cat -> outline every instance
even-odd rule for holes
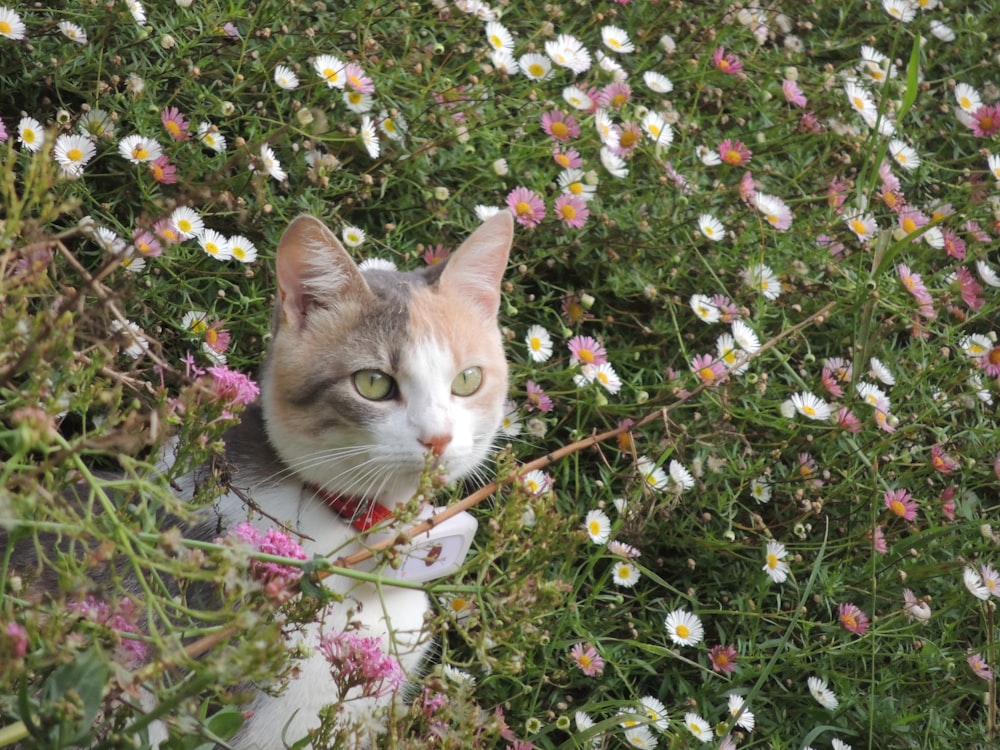
[[[261,529],[273,526],[276,518],[301,537],[306,554],[341,554],[358,530],[330,506],[345,501],[369,514],[374,506],[389,509],[412,500],[429,461],[450,483],[473,473],[490,456],[501,424],[508,385],[503,343],[497,320],[503,276],[513,238],[513,219],[506,210],[485,221],[455,252],[440,263],[407,273],[378,267],[361,270],[323,222],[306,214],[293,220],[280,239],[276,260],[278,294],[272,317],[272,336],[260,377],[261,395],[226,439],[233,486],[250,486],[253,501],[267,516],[250,513],[239,496],[227,495],[215,505],[221,527],[250,519]],[[248,721],[231,744],[247,750],[279,750],[319,724],[319,710],[338,699],[331,692],[330,666],[316,648],[322,634],[350,626],[361,636],[378,638],[408,676],[416,675],[430,644],[423,630],[430,603],[423,590],[362,583],[334,575],[323,582],[346,597],[306,631],[304,641],[311,655],[297,663],[297,674],[277,697],[260,691],[251,703]],[[369,724],[386,699],[350,699],[343,704],[343,722]]]
[[[402,504],[410,505],[429,469],[449,483],[477,473],[496,445],[508,390],[508,371],[498,319],[502,281],[513,239],[513,215],[506,210],[484,221],[455,252],[439,263],[409,272],[357,265],[324,222],[308,214],[295,218],[281,235],[276,255],[277,296],[272,314],[272,334],[260,376],[260,397],[241,414],[240,423],[226,433],[223,461],[230,490],[209,506],[187,531],[192,538],[217,539],[247,521],[260,532],[273,527],[298,538],[306,555],[340,556],[359,549],[358,533]],[[377,696],[339,695],[321,647],[324,638],[347,631],[377,641],[408,678],[417,677],[431,645],[424,628],[431,605],[422,588],[374,584],[332,574],[322,583],[341,597],[325,608],[315,622],[289,634],[290,646],[305,648],[281,692],[258,690],[246,708],[244,725],[226,745],[241,750],[278,750],[296,743],[320,725],[323,707],[340,704],[337,722],[353,738],[337,747],[364,748],[388,717],[396,699],[391,691]],[[457,517],[413,540],[401,570],[384,572],[416,582],[454,570],[464,558],[475,522]],[[179,496],[186,500],[218,461],[178,481]],[[156,748],[168,737],[164,724],[150,726],[151,744]],[[142,698],[147,710],[156,704],[152,695]],[[0,543],[8,543],[0,524]]]

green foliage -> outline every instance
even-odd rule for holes
[[[997,732],[996,685],[970,669],[969,655],[998,666],[993,590],[978,600],[962,582],[966,569],[990,578],[997,554],[1000,358],[997,342],[997,171],[986,163],[998,129],[957,114],[956,84],[968,84],[995,105],[993,4],[921,10],[903,24],[877,5],[651,2],[496,3],[519,58],[569,33],[613,62],[575,75],[557,64],[544,80],[496,70],[482,20],[450,3],[151,2],[139,24],[126,3],[80,2],[14,7],[28,27],[24,41],[0,36],[0,116],[9,136],[0,148],[0,521],[12,540],[30,540],[38,558],[27,574],[12,571],[10,545],[0,552],[0,745],[125,747],[161,715],[177,724],[171,748],[200,748],[237,730],[240,678],[282,674],[287,656],[269,601],[227,544],[184,544],[176,529],[156,527],[155,512],[184,516],[170,483],[215,454],[233,414],[202,370],[227,358],[233,369],[253,370],[264,348],[274,284],[269,261],[285,224],[303,210],[367,234],[357,253],[414,267],[436,246],[454,247],[477,222],[476,206],[501,207],[518,186],[543,198],[546,218],[518,230],[501,313],[512,367],[512,423],[497,475],[632,419],[636,431],[574,451],[545,467],[539,491],[511,482],[479,513],[481,533],[461,577],[432,585],[442,657],[380,742],[394,747],[503,747],[517,737],[543,748],[698,746],[684,713],[705,717],[714,745],[831,748],[835,737],[858,748],[991,747]],[[191,239],[142,250],[178,205],[195,210],[212,230],[249,239],[261,253],[255,262],[218,261]],[[640,132],[617,177],[602,163],[597,116],[563,97],[571,84],[595,95],[626,73],[631,92],[624,103],[605,102],[613,122]],[[357,113],[313,69],[311,59],[327,53],[358,64],[374,83],[372,111]],[[581,189],[595,188],[582,228],[555,211],[562,188],[554,148],[579,152]],[[596,338],[622,382],[619,390],[583,380],[568,344],[577,334]],[[155,140],[177,173],[176,183],[120,155],[119,142],[133,134]],[[131,631],[79,613],[81,597],[100,584],[114,605],[139,608]],[[738,373],[715,367],[738,317],[764,344]],[[82,129],[93,134],[94,156],[72,179],[59,171],[56,139]],[[614,540],[635,548],[633,586],[615,584],[626,549],[590,541],[583,519],[600,508]],[[697,615],[706,630],[700,643],[679,646],[666,632],[665,617],[678,609]],[[647,724],[638,700],[649,695],[663,702],[671,723],[628,738],[623,723]],[[542,117],[557,111],[575,118],[581,131],[561,143],[546,133]],[[37,154],[16,140],[22,115],[38,119],[46,141]],[[777,583],[764,570],[769,541],[784,544],[789,577]],[[537,324],[554,340],[552,357],[534,359],[524,337]],[[605,666],[589,677],[569,655],[576,644],[593,647]],[[636,51],[618,55],[600,41],[608,24],[626,31]],[[757,728],[739,728],[726,706],[729,694],[744,696]],[[845,93],[849,79],[867,91],[874,113],[867,125]],[[172,106],[191,124],[187,140],[171,139],[162,116]],[[808,676],[824,679],[840,703],[825,709],[808,691]],[[661,115],[673,138],[658,145],[641,127],[648,114]],[[917,504],[913,518],[886,505],[892,490],[907,490]],[[813,420],[791,400],[821,398],[834,418]],[[364,116],[382,126],[377,157],[364,145]],[[871,622],[851,632],[839,608],[855,604]],[[84,25],[90,42],[81,45],[58,31],[60,20]],[[735,672],[712,668],[714,648],[733,647]],[[216,635],[221,643],[197,660],[184,645]],[[892,401],[873,406],[857,389],[876,382]],[[300,84],[285,90],[272,77],[278,64],[294,70]],[[719,243],[698,229],[706,213],[726,227]],[[39,600],[29,592],[39,575],[54,579],[53,596]],[[737,57],[743,70],[733,75],[712,58],[718,49]],[[649,70],[669,77],[673,89],[657,92],[642,77]],[[202,121],[228,148],[214,151],[195,132]],[[289,622],[308,618],[314,605],[284,604]],[[739,140],[753,155],[711,164]],[[287,177],[269,175],[263,146],[272,148]],[[169,435],[179,436],[167,471],[157,463]],[[787,207],[748,199],[747,173],[759,195],[778,196]],[[871,373],[873,356],[896,377],[891,387]],[[886,55],[886,63],[862,64],[862,43]],[[802,108],[782,94],[792,80],[809,100]],[[144,689],[160,698],[152,715],[138,708]],[[851,216],[878,224],[869,234],[849,225]],[[149,651],[143,666],[129,656],[136,642]],[[208,482],[195,504],[209,502],[219,490]],[[543,412],[535,385],[555,402]],[[290,561],[312,574],[319,562]]]

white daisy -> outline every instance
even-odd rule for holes
[[[96,148],[92,140],[84,135],[74,134],[63,134],[57,137],[53,150],[54,158],[67,173],[75,176],[81,174],[86,166],[94,157],[96,153]]]
[[[729,694],[727,700],[729,713],[736,719],[736,724],[749,732],[754,730],[755,725],[755,718],[754,714],[745,708],[745,699],[741,696],[737,694]]]
[[[882,7],[889,16],[903,23],[909,23],[916,15],[916,9],[909,0],[882,0]]]
[[[684,716],[684,725],[694,737],[704,743],[711,742],[714,737],[711,726],[706,720],[696,713],[692,712],[687,712]]]
[[[839,702],[832,690],[829,689],[825,680],[815,676],[810,676],[807,680],[808,689],[812,696],[820,705],[829,710],[834,710],[839,706]]]
[[[653,93],[663,94],[670,93],[673,89],[673,84],[670,79],[666,76],[657,72],[651,71],[647,71],[643,76],[644,83]]]
[[[704,638],[704,630],[700,619],[694,614],[682,609],[678,609],[671,612],[666,616],[665,623],[669,638],[677,645],[687,646],[699,643]]]
[[[641,573],[635,565],[625,560],[617,560],[612,567],[612,582],[620,587],[633,588],[641,577]]]
[[[996,288],[1000,287],[1000,276],[985,260],[976,260],[976,266],[977,272],[983,282],[988,286]]]
[[[281,88],[287,90],[295,90],[299,85],[300,81],[293,69],[285,65],[277,65],[274,70],[273,74],[273,78],[276,84]]]
[[[611,524],[610,519],[601,509],[593,509],[586,514],[585,521],[585,528],[592,542],[596,544],[604,544],[609,540],[611,531]]]
[[[869,93],[861,86],[853,82],[848,82],[845,86],[845,90],[849,103],[856,112],[866,118],[873,118],[877,116],[878,112],[874,101]]]
[[[580,41],[571,35],[567,34],[560,34],[556,39],[545,43],[545,52],[555,65],[567,68],[577,75],[589,69],[592,61],[589,53]]]
[[[162,148],[159,143],[152,139],[136,134],[122,138],[118,145],[118,150],[121,156],[134,164],[140,164],[154,161],[162,156]]]
[[[148,342],[142,330],[138,325],[131,321],[122,322],[116,319],[111,324],[111,337],[117,341],[120,352],[133,359],[138,358],[148,350]]]
[[[380,143],[377,134],[374,122],[370,116],[363,115],[360,131],[362,141],[370,157],[374,159],[378,157],[380,153]]]
[[[345,225],[342,229],[341,234],[344,244],[348,247],[355,248],[363,244],[366,239],[366,234],[364,230],[358,227],[351,225]]]
[[[747,323],[741,320],[735,320],[732,325],[732,334],[735,341],[740,348],[750,353],[756,353],[761,347],[759,339],[757,335]]]
[[[594,101],[587,93],[577,86],[568,86],[563,89],[562,94],[564,100],[575,109],[582,111],[590,111],[594,106]]]
[[[521,72],[530,79],[535,80],[543,80],[549,78],[552,74],[552,65],[551,60],[543,55],[536,53],[527,53],[518,58],[518,64]]]
[[[256,260],[258,252],[254,244],[247,238],[241,235],[236,235],[229,238],[229,242],[232,258],[244,263],[250,263]]]
[[[62,21],[58,24],[58,28],[65,37],[79,44],[83,45],[87,44],[88,40],[87,34],[85,30],[77,24],[67,21]]]
[[[847,226],[857,237],[860,241],[865,242],[873,238],[878,231],[879,227],[873,215],[869,213],[865,213],[858,209],[854,209],[845,213],[843,219]]]
[[[678,492],[682,492],[695,486],[695,482],[693,477],[686,467],[676,460],[670,460],[668,467],[668,471],[674,486]]]
[[[984,601],[990,599],[990,590],[984,583],[979,573],[973,567],[967,566],[963,569],[963,582],[968,591],[976,598]]]
[[[699,231],[708,239],[714,241],[720,241],[725,238],[725,229],[722,223],[716,218],[710,214],[701,214],[698,218]]]
[[[669,719],[666,708],[662,702],[652,696],[645,696],[640,699],[642,711],[655,729],[661,732],[665,732],[669,726]]]
[[[897,70],[889,58],[872,47],[864,44],[861,48],[862,61],[858,66],[861,71],[870,79],[878,83],[884,82],[887,78],[895,78],[897,75]]]
[[[971,358],[980,358],[993,348],[993,341],[987,336],[983,334],[972,334],[962,338],[959,343],[960,347],[966,355]]]
[[[597,109],[594,114],[594,125],[603,144],[611,148],[617,148],[619,144],[618,130],[616,130],[614,122],[609,113],[603,109]]]
[[[507,399],[504,403],[504,407],[500,430],[502,434],[512,437],[520,434],[522,427],[519,417],[517,405],[513,400]]]
[[[625,54],[630,53],[635,51],[635,46],[631,41],[626,31],[616,26],[609,25],[601,28],[602,41],[606,47],[615,52]]]
[[[540,470],[533,470],[528,472],[521,477],[523,485],[534,495],[539,495],[550,489],[552,482],[551,478],[544,472]]]
[[[796,410],[800,414],[814,420],[821,421],[828,420],[832,412],[831,407],[824,401],[815,395],[809,392],[800,392],[792,395],[791,400]]]
[[[514,40],[509,30],[499,22],[491,21],[485,25],[485,32],[488,43],[495,50],[502,50],[509,53],[514,51]]]
[[[655,112],[648,112],[642,121],[642,128],[655,145],[662,147],[667,147],[672,143],[674,135],[672,128],[661,115]]]
[[[130,273],[137,274],[144,270],[146,266],[146,259],[140,256],[136,256],[132,254],[128,254],[121,259],[121,265],[124,270]]]
[[[204,145],[217,153],[225,153],[227,146],[226,138],[220,133],[216,127],[209,122],[205,121],[200,123],[197,128],[198,137]]]
[[[569,168],[561,171],[556,181],[561,192],[573,194],[585,201],[589,201],[595,198],[598,180],[595,172],[585,174],[581,169]]]
[[[205,230],[204,221],[193,209],[185,206],[179,206],[172,212],[170,220],[172,225],[184,239],[190,239],[200,234]]]
[[[736,375],[741,374],[746,371],[749,366],[745,353],[738,348],[732,335],[728,333],[722,333],[717,340],[716,345],[718,357],[730,372]]]
[[[889,153],[900,166],[907,170],[913,170],[920,166],[921,161],[919,156],[915,150],[903,141],[898,139],[892,139],[889,143]]]
[[[124,253],[126,249],[126,243],[116,232],[106,227],[97,227],[94,233],[94,239],[98,246],[110,253],[116,255],[120,255]]]
[[[620,390],[623,383],[618,375],[610,362],[603,362],[595,367],[591,380],[600,383],[610,394],[617,394]]]
[[[14,40],[21,40],[25,38],[26,34],[26,27],[18,13],[4,6],[0,6],[0,36]]]
[[[888,395],[879,387],[871,383],[861,381],[856,386],[856,392],[865,402],[872,406],[876,406],[882,404],[887,410],[890,406],[890,401]]]
[[[637,459],[636,467],[645,484],[652,489],[662,491],[666,489],[669,485],[669,481],[666,473],[649,458],[645,456],[639,456]]]
[[[24,116],[19,122],[17,128],[19,142],[27,149],[32,152],[36,152],[40,150],[45,140],[45,133],[39,121],[34,118],[29,116]]]
[[[628,176],[629,172],[626,162],[615,154],[607,147],[600,148],[600,159],[602,164],[609,173],[614,177],[622,179]]]
[[[582,734],[589,733],[595,725],[594,720],[586,713],[582,711],[576,711],[574,715],[574,722],[578,733]],[[590,748],[598,748],[601,744],[601,737],[599,733],[595,733],[587,739]]]
[[[657,747],[657,742],[650,729],[643,725],[631,727],[625,730],[624,735],[625,744],[632,748],[639,750],[652,750]]]
[[[83,114],[78,122],[78,131],[83,134],[92,136],[95,138],[113,138],[115,131],[115,126],[108,111],[98,108],[94,108]]]
[[[831,744],[832,750],[853,750],[851,745],[835,737],[831,739]]]
[[[387,111],[382,111],[379,115],[379,126],[383,133],[391,140],[399,142],[403,140],[408,126],[407,122],[403,116],[397,112],[391,113]]]
[[[714,323],[719,321],[721,314],[718,308],[708,296],[701,294],[693,294],[689,301],[689,305],[696,315],[705,323]]]
[[[546,329],[539,325],[532,325],[526,333],[525,340],[530,358],[535,362],[545,362],[553,355],[553,344],[551,336]]]
[[[272,148],[266,144],[262,144],[260,150],[260,157],[264,167],[264,171],[276,181],[281,182],[287,177],[287,173],[283,169]]]
[[[232,256],[232,251],[229,239],[216,230],[206,228],[198,237],[199,244],[206,253],[219,261],[229,260]]]
[[[895,377],[885,364],[875,357],[871,357],[869,362],[870,368],[870,374],[878,380],[887,385],[894,385],[896,381]]]
[[[374,101],[371,95],[353,90],[345,90],[342,96],[344,103],[348,110],[357,114],[363,114],[371,111],[374,106]]]
[[[929,28],[931,35],[940,40],[947,43],[955,41],[956,37],[955,31],[945,23],[937,19],[931,19],[929,22]]]
[[[767,543],[765,554],[765,564],[762,569],[775,583],[783,583],[787,578],[790,571],[789,565],[785,559],[787,556],[787,551],[782,543],[772,540]]]
[[[508,76],[515,76],[520,70],[519,64],[512,54],[512,53],[506,50],[494,50],[490,56],[491,63],[497,71]]]
[[[344,69],[346,65],[341,59],[329,54],[325,54],[315,57],[312,61],[313,68],[319,76],[325,80],[329,88],[343,89],[346,84],[346,77],[344,74]]]
[[[771,500],[772,494],[772,489],[768,480],[763,477],[757,477],[750,482],[750,492],[752,497],[760,504],[766,504]]]
[[[144,8],[139,0],[125,0],[125,3],[129,11],[138,25],[142,26],[146,24],[147,19],[146,12]]]
[[[745,280],[750,287],[756,289],[768,300],[775,300],[781,295],[781,285],[777,276],[770,267],[762,264],[754,264],[747,269]]]
[[[701,162],[706,166],[717,166],[721,164],[722,160],[719,154],[716,150],[704,145],[698,145],[695,149],[696,154]]]

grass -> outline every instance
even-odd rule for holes
[[[164,707],[186,717],[171,748],[199,748],[239,724],[230,686],[242,676],[279,674],[287,657],[267,602],[227,544],[188,546],[158,533],[152,512],[177,508],[168,481],[214,453],[232,416],[205,370],[225,357],[230,370],[253,373],[264,347],[274,283],[270,261],[283,226],[302,210],[366,237],[354,252],[414,268],[439,245],[454,247],[478,222],[476,206],[504,207],[517,187],[536,193],[546,212],[537,222],[523,203],[501,314],[512,368],[510,441],[496,476],[565,448],[559,461],[538,460],[537,490],[509,481],[479,513],[478,543],[460,577],[431,585],[441,652],[409,710],[379,739],[382,747],[628,747],[913,748],[992,747],[997,738],[995,597],[1000,473],[997,254],[997,171],[986,158],[997,149],[995,3],[918,9],[903,23],[880,4],[601,2],[508,3],[495,8],[519,58],[571,34],[592,58],[579,74],[555,63],[545,79],[497,70],[483,20],[453,4],[233,2],[149,3],[141,23],[128,3],[13,4],[0,14],[0,230],[0,513],[14,538],[62,541],[43,561],[63,592],[49,603],[32,602],[0,554],[0,748],[30,729],[35,747],[123,747],[142,740],[144,723],[129,725],[137,683],[154,686]],[[122,618],[66,616],[90,574],[79,553],[113,563],[115,587],[132,571],[144,584],[128,600],[160,625],[144,633]],[[256,261],[216,260],[193,239],[149,249],[156,223],[182,205],[194,209],[210,229],[254,243]],[[311,65],[325,53],[358,64],[374,85],[370,113],[355,112]],[[174,596],[169,581],[216,577],[232,582],[229,605],[254,596],[233,623]],[[61,173],[52,147],[100,110],[92,158],[73,179]],[[555,151],[576,150],[590,202],[564,208]],[[568,101],[599,95],[629,153],[604,161],[597,114]],[[177,179],[123,157],[118,144],[132,134],[156,141]],[[573,337],[592,336],[613,368],[606,386],[570,358]],[[174,475],[151,474],[151,457],[171,432],[182,438]],[[760,351],[720,360],[732,334],[738,317],[760,342]],[[697,616],[703,638],[667,633],[668,613]],[[526,338],[534,325],[553,341],[551,357],[533,357]],[[189,138],[174,141],[163,122],[172,107],[189,123]],[[37,153],[17,139],[22,116],[46,140]],[[832,709],[810,694],[807,677],[822,678],[837,700]],[[756,717],[751,731],[728,711],[735,694]],[[83,486],[83,511],[57,499],[71,482]],[[395,129],[377,129],[378,154],[364,142],[365,117]],[[606,26],[621,45],[626,34],[636,50],[618,54],[601,41]],[[181,647],[195,637],[216,645],[197,661]],[[298,74],[298,87],[285,90],[273,78],[279,64]],[[656,698],[670,719],[658,725],[638,701]],[[703,214],[725,226],[719,242],[698,229]],[[214,151],[196,135],[200,123],[228,142]],[[140,670],[128,659],[138,643],[154,658]],[[81,25],[86,45],[59,31],[61,20]],[[288,617],[309,617],[310,600],[292,606]],[[272,177],[265,145],[287,175]],[[594,441],[628,420],[635,430]],[[229,639],[228,624],[260,636]],[[120,331],[132,322],[145,343]],[[970,91],[983,99],[959,111]]]

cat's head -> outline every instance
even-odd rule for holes
[[[393,503],[410,498],[429,459],[438,462],[449,481],[468,475],[489,455],[501,421],[507,390],[507,366],[497,320],[501,282],[513,236],[513,221],[508,211],[487,220],[444,262],[412,272],[375,269],[360,270],[328,228],[313,216],[300,216],[289,225],[279,244],[276,261],[279,292],[273,319],[273,334],[262,379],[262,406],[270,442],[281,458],[299,477],[330,492]]]

